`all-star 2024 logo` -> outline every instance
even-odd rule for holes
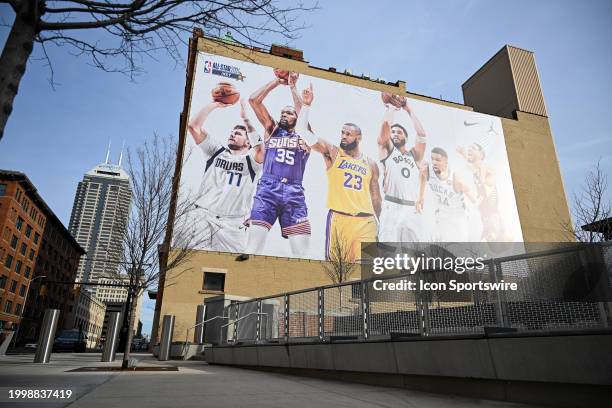
[[[213,75],[223,76],[224,77],[238,80],[243,81],[245,77],[243,75],[238,67],[234,66],[227,65],[212,61],[206,60],[208,61],[204,61],[204,72],[209,73]]]

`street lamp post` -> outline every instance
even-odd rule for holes
[[[28,285],[24,299],[23,306],[20,312],[19,319],[19,323],[15,332],[15,335],[13,341],[13,348],[17,347],[16,346],[16,343],[20,328],[23,322],[23,315],[27,304],[28,294],[29,296],[29,291],[33,282],[38,279],[43,279],[47,277],[46,275],[42,275],[34,278],[29,281]]]

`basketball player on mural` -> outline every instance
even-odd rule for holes
[[[440,147],[434,147],[431,151],[431,165],[424,160],[420,165],[422,181],[421,185],[427,183],[436,197],[436,206],[435,210],[436,230],[431,237],[433,241],[442,242],[467,242],[469,237],[468,219],[465,196],[475,203],[475,199],[467,185],[457,173],[449,167],[447,152]],[[417,207],[422,209],[423,205],[425,189],[420,189]]]
[[[264,135],[265,155],[262,176],[258,183],[251,212],[247,253],[260,254],[264,247],[268,232],[278,219],[282,236],[289,239],[292,254],[297,257],[305,257],[308,253],[311,230],[302,182],[306,164],[311,151],[294,128],[301,108],[301,101],[296,88],[299,73],[275,70],[276,78],[264,85],[252,94],[249,101],[258,119],[265,129]],[[286,106],[281,110],[279,120],[275,121],[263,103],[265,98],[280,85],[289,85],[295,106]]]
[[[479,210],[483,228],[481,237],[482,241],[491,242],[496,242],[509,241],[510,239],[506,236],[502,218],[499,211],[498,194],[495,171],[484,162],[486,155],[484,147],[479,143],[475,142],[468,146],[467,153],[464,147],[461,146],[457,148],[457,152],[467,160],[468,167],[472,174],[476,193],[476,203]]]
[[[209,135],[203,125],[214,110],[227,107],[232,105],[214,101],[203,107],[188,124],[188,129],[195,142],[204,154],[204,175],[202,181],[201,198],[196,206],[203,212],[204,229],[202,233],[210,236],[208,249],[227,252],[245,252],[247,235],[244,223],[248,217],[255,186],[256,177],[261,171],[264,155],[264,148],[261,138],[247,117],[245,102],[240,100],[240,113],[243,123],[235,125],[231,131],[226,144],[222,144]]]
[[[341,255],[335,249],[340,245],[346,248],[340,252],[346,257],[345,261],[351,262],[360,259],[361,242],[376,242],[377,228],[377,219],[381,210],[381,199],[378,180],[379,172],[376,162],[363,154],[360,149],[362,134],[361,129],[354,123],[345,123],[342,127],[339,146],[317,137],[308,128],[310,107],[314,98],[312,84],[302,92],[303,106],[298,119],[296,128],[312,149],[323,155],[327,173],[328,185],[327,207],[329,208],[326,227],[326,259],[329,260]]]
[[[379,160],[384,164],[384,178],[383,183],[384,199],[380,221],[380,226],[378,239],[382,242],[418,242],[420,238],[420,213],[422,209],[417,204],[419,190],[425,187],[420,182],[419,162],[423,159],[426,146],[426,132],[405,97],[383,93],[382,98],[386,106],[386,110],[378,139]],[[395,114],[399,109],[406,112],[410,118],[416,134],[414,145],[410,148],[408,144],[409,136],[407,129],[393,120]]]

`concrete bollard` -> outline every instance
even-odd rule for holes
[[[161,333],[160,346],[158,360],[161,361],[165,361],[169,360],[175,320],[175,315],[165,315],[163,318],[162,335]]]
[[[205,328],[203,323],[205,319],[206,309],[206,305],[198,305],[196,313],[196,325],[194,333],[194,344],[200,345],[204,343],[204,332]]]
[[[110,312],[109,316],[107,332],[106,341],[104,345],[104,349],[102,355],[101,362],[110,362],[114,361],[117,349],[117,338],[119,333],[120,327],[120,312]]]
[[[60,310],[56,309],[46,309],[41,328],[40,336],[38,340],[37,348],[34,359],[34,363],[49,363],[53,346],[58,320],[59,320]]]

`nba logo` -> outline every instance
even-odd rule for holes
[[[212,71],[212,61],[205,61],[204,64],[204,73],[211,73]]]

